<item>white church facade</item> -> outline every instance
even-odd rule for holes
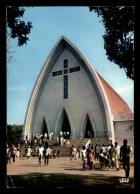
[[[23,136],[27,136],[31,138],[33,133],[50,134],[53,130],[54,138],[59,137],[60,131],[69,133],[71,138],[73,139],[85,138],[89,137],[94,138],[107,138],[113,142],[115,141],[115,126],[117,126],[117,138],[119,138],[119,125],[116,123],[114,125],[114,118],[121,118],[118,122],[122,119],[122,115],[128,118],[127,121],[133,115],[130,109],[126,103],[96,71],[80,51],[68,40],[62,36],[53,49],[47,59],[39,75],[32,92],[28,105],[23,128]],[[121,137],[126,137],[127,129],[130,124],[123,125],[124,129],[121,133]],[[132,138],[132,133],[128,135]]]

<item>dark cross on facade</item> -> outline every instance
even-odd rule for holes
[[[65,69],[57,71],[53,72],[52,71],[52,76],[58,76],[63,74],[64,75],[63,79],[63,83],[64,95],[64,99],[67,99],[68,97],[68,73],[72,73],[78,71],[80,71],[80,66],[75,67],[71,68],[68,69],[68,59],[65,59],[63,62],[63,68]]]

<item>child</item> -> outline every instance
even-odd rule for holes
[[[56,150],[54,150],[53,153],[53,157],[56,158]]]
[[[60,159],[60,149],[58,149],[57,154],[57,159],[59,157]]]
[[[20,152],[20,158],[23,159],[23,151],[21,147]]]

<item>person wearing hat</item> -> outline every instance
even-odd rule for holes
[[[125,140],[124,138],[123,145],[122,147],[121,145],[120,154],[120,161],[121,159],[123,163],[123,167],[125,171],[125,174],[126,178],[129,178],[130,166],[130,151],[131,153],[130,148],[127,144],[128,143],[126,138]]]

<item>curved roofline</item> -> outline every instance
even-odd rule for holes
[[[107,125],[108,131],[111,137],[113,142],[114,142],[115,135],[114,137],[113,117],[111,111],[109,102],[105,91],[100,79],[95,70],[91,65],[86,58],[80,51],[76,46],[63,36],[58,40],[58,41],[52,50],[47,59],[43,67],[42,68],[40,73],[37,79],[31,94],[27,109],[25,117],[24,125],[23,130],[23,134],[26,135],[30,136],[31,124],[33,113],[33,108],[34,110],[36,99],[37,101],[38,92],[41,86],[41,84],[43,80],[47,73],[45,72],[49,72],[49,71],[54,60],[59,56],[61,51],[67,46],[70,46],[76,54],[78,54],[85,64],[94,78],[100,93],[102,98],[105,110],[105,112],[107,120]]]
[[[97,72],[97,74],[102,84],[107,96],[110,106],[112,115],[119,115],[132,114],[132,112],[128,105],[127,104],[119,94],[104,80],[101,75]]]
[[[60,43],[64,38],[63,35],[56,44],[50,53],[42,68],[33,88],[29,101],[25,117],[23,129],[23,133],[24,137],[26,135],[30,136],[29,130],[30,132],[31,122],[32,118],[33,110],[37,96],[37,94],[39,90],[40,84],[41,86],[41,81],[42,81],[46,71],[49,66],[49,61],[50,63],[51,58],[53,58],[53,56],[54,52]]]

